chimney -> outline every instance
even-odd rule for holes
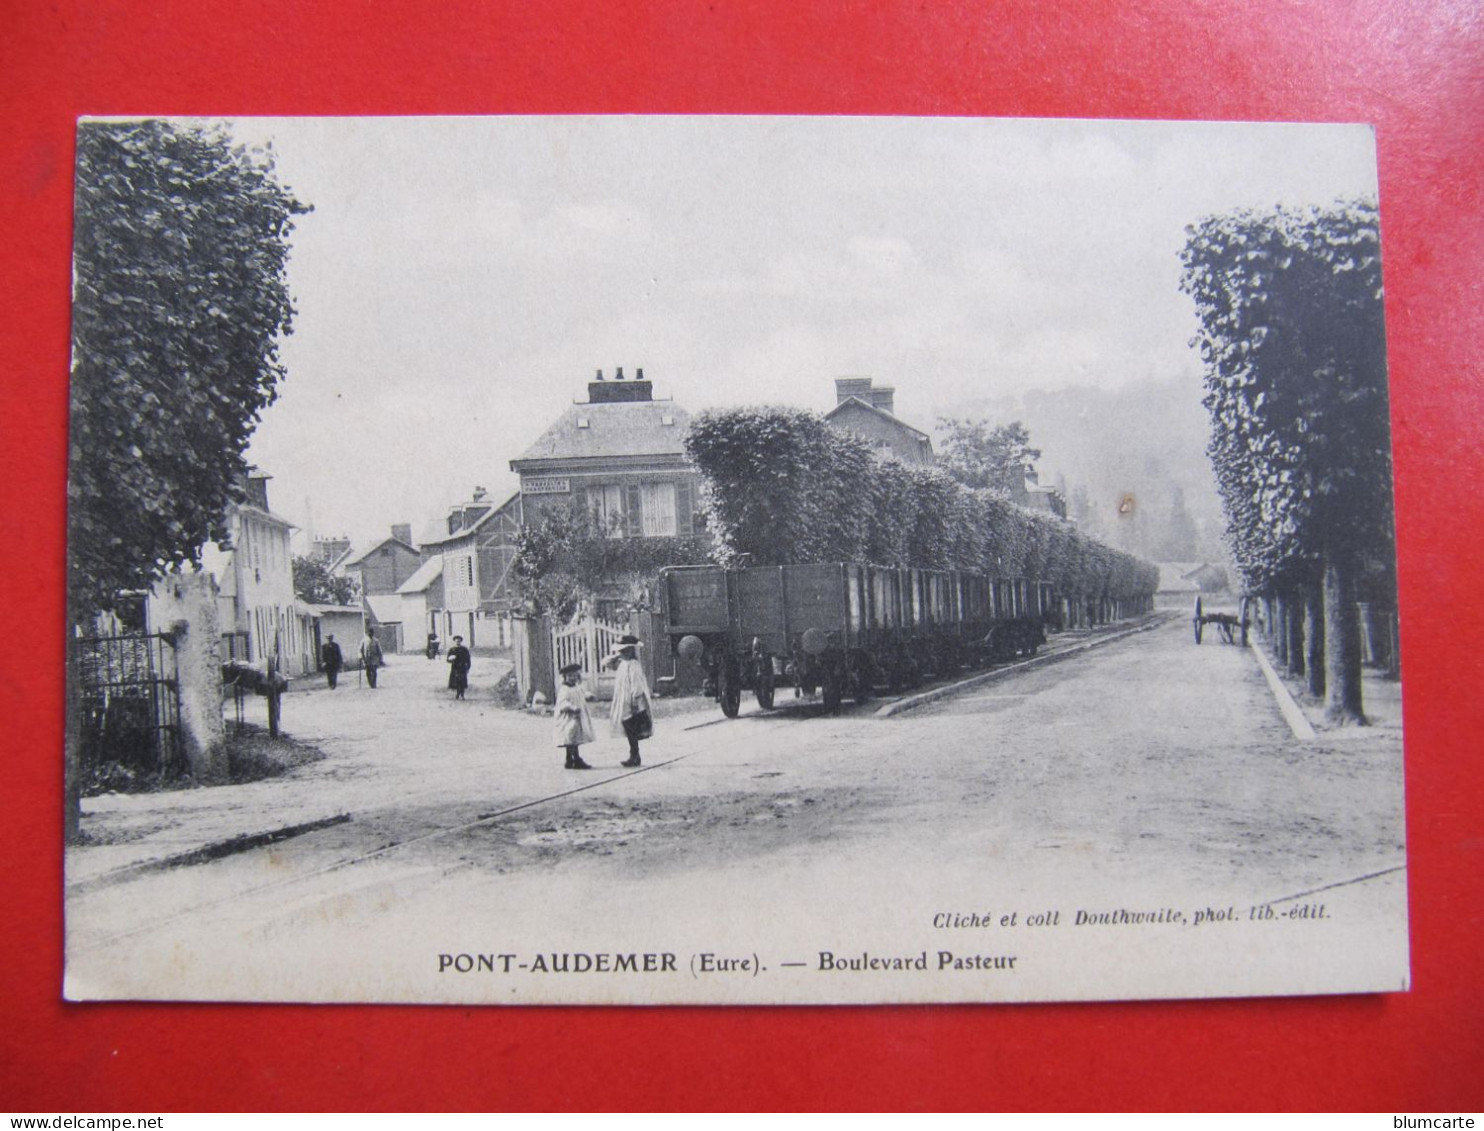
[[[624,381],[622,367],[617,367],[613,381],[593,381],[588,384],[588,404],[599,404],[648,402],[653,400],[653,385],[644,378],[642,368],[637,370],[635,378],[631,381]]]
[[[600,368],[596,370],[596,375],[595,379],[598,383],[604,381],[603,370]]]
[[[313,556],[325,562],[332,562],[351,547],[349,539],[343,536],[334,537],[315,537]]]
[[[413,544],[412,539],[412,528],[411,524],[393,524],[391,527],[391,535],[392,537],[405,543],[410,546]]]
[[[852,397],[890,414],[894,414],[894,387],[887,386],[873,387],[873,378],[836,378],[837,405]]]
[[[268,500],[267,481],[271,476],[254,470],[249,473],[246,485],[246,502],[264,511],[270,511]]]

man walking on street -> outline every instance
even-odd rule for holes
[[[368,625],[365,639],[361,642],[359,653],[369,686],[374,690],[377,686],[377,671],[383,664],[383,657],[381,648],[375,637],[374,628]]]
[[[330,634],[321,649],[321,662],[326,673],[329,689],[335,689],[337,685],[338,675],[343,665],[343,657],[340,647],[336,642],[334,635]]]

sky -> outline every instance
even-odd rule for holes
[[[503,500],[518,484],[508,467],[601,371],[644,369],[656,392],[691,410],[742,404],[786,404],[825,411],[834,404],[833,378],[864,375],[896,388],[896,414],[923,429],[964,402],[1079,386],[1122,387],[1152,380],[1185,382],[1201,397],[1193,305],[1177,288],[1186,226],[1205,215],[1241,207],[1318,204],[1377,193],[1373,133],[1363,126],[889,118],[623,117],[235,119],[230,128],[239,142],[272,148],[280,180],[315,211],[297,219],[288,274],[298,314],[280,353],[288,374],[256,430],[248,457],[271,477],[271,505],[309,535],[377,538],[404,521],[426,534],[478,485]]]

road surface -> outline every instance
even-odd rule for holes
[[[1193,644],[1187,622],[1182,619],[886,720],[870,704],[830,716],[810,702],[725,721],[707,708],[662,719],[639,772],[622,771],[623,743],[606,737],[585,752],[598,771],[564,772],[546,721],[437,696],[416,664],[394,667],[382,686],[291,698],[285,725],[329,757],[276,782],[234,787],[240,805],[323,815],[332,797],[350,820],[264,848],[189,867],[77,883],[69,896],[69,993],[89,995],[338,1000],[630,1000],[640,992],[665,1000],[955,1000],[1250,992],[1255,982],[1348,990],[1356,979],[1406,980],[1400,736],[1396,727],[1296,743],[1251,655],[1239,647]],[[658,975],[653,979],[524,980],[488,971],[457,980],[445,960],[574,952],[675,954],[680,965],[746,958],[752,973]],[[1014,979],[864,983],[852,970],[821,986],[820,953],[952,953],[994,936],[994,958],[1021,957]],[[1073,926],[1079,915],[1164,914],[1154,926],[1119,931]],[[1321,922],[1252,926],[1263,907],[1312,910]],[[223,806],[200,789],[181,794],[182,805]],[[955,917],[976,923],[983,912],[994,928],[936,926]],[[1358,950],[1353,962],[1331,962],[1335,949]],[[1085,986],[1072,975],[1095,961]]]

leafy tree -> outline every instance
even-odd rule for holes
[[[1389,425],[1378,218],[1374,203],[1353,200],[1325,208],[1242,211],[1206,218],[1188,230],[1182,287],[1194,300],[1202,326],[1195,340],[1206,366],[1206,404],[1212,419],[1211,458],[1228,516],[1228,537],[1247,586],[1277,596],[1294,609],[1322,600],[1326,712],[1333,720],[1362,722],[1359,633],[1354,606],[1357,579],[1394,561]],[[1302,649],[1286,648],[1298,668]]]
[[[290,332],[293,309],[284,274],[293,217],[309,210],[276,180],[271,156],[235,145],[220,127],[152,121],[82,123],[78,132],[69,474],[69,599],[74,622],[110,605],[120,591],[147,588],[169,568],[197,561],[203,544],[226,539],[225,514],[246,476],[245,450],[261,411],[274,400],[283,369],[278,356],[278,336]]]
[[[345,606],[354,604],[360,597],[359,587],[353,578],[333,576],[326,562],[319,558],[295,555],[292,561],[293,582],[296,595],[306,603]]]
[[[1018,421],[991,428],[986,421],[942,417],[938,421],[939,434],[938,462],[954,479],[968,487],[997,489],[1011,494],[1023,491],[1027,476],[1034,473],[1035,462],[1041,458],[1042,452],[1030,446],[1028,430]]]
[[[699,564],[710,560],[711,541],[708,536],[672,537],[623,537],[621,521],[605,529],[594,512],[579,502],[549,507],[523,526],[516,539],[517,552],[512,567],[525,599],[533,609],[565,621],[576,615],[584,604],[592,604],[598,597],[614,597],[636,607],[647,607],[659,570],[668,565]]]
[[[860,438],[835,430],[819,415],[794,409],[748,408],[702,413],[694,419],[686,438],[687,453],[702,474],[719,560],[764,565],[794,562],[865,561],[885,565],[967,570],[1001,578],[1037,577],[1056,583],[1067,598],[1136,604],[1152,596],[1159,580],[1156,567],[1092,541],[1060,518],[1018,506],[994,491],[968,488],[939,468],[908,467],[893,459],[876,459]]]
[[[220,128],[153,121],[83,123],[78,129],[68,496],[68,616],[80,625],[127,590],[147,589],[170,568],[197,561],[203,544],[226,539],[225,513],[246,480],[245,450],[259,414],[273,399],[282,374],[277,337],[290,331],[293,310],[284,275],[293,217],[309,210],[277,182],[270,157],[235,146]],[[68,695],[66,835],[75,840],[79,826],[78,694]]]

